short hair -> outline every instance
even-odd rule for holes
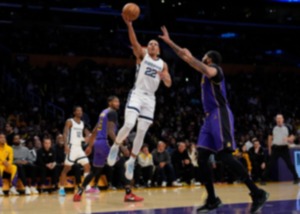
[[[50,140],[52,144],[52,138],[49,136],[47,135],[43,137],[43,141],[42,141],[44,144],[45,140]]]
[[[145,148],[149,148],[148,144],[143,144],[141,148],[141,150]]]
[[[118,97],[114,95],[112,95],[107,98],[107,103],[109,103],[115,99],[118,99]]]
[[[73,114],[75,112],[77,108],[82,108],[82,107],[78,105],[74,105],[76,106],[73,106]]]
[[[211,58],[213,63],[218,65],[222,62],[222,58],[221,54],[217,51],[213,50],[211,50],[207,52],[206,55]]]

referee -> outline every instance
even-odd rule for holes
[[[284,118],[282,114],[277,114],[276,117],[276,123],[277,125],[273,128],[272,135],[269,135],[268,142],[268,146],[270,157],[269,163],[267,166],[265,173],[265,178],[268,178],[270,174],[270,171],[276,162],[279,157],[281,157],[285,162],[288,168],[292,174],[294,179],[294,184],[298,184],[299,183],[299,179],[294,165],[291,160],[288,144],[293,143],[294,139],[294,135],[290,134],[288,129],[284,123]]]

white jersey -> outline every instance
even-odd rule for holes
[[[82,141],[84,141],[83,135],[84,123],[83,121],[80,121],[79,125],[72,117],[70,120],[72,123],[72,127],[70,128],[69,137],[69,144],[76,146],[81,146]]]
[[[145,91],[154,94],[158,88],[161,80],[158,74],[158,72],[162,72],[164,64],[163,60],[159,58],[155,60],[150,57],[148,53],[144,56],[144,57],[140,64],[137,68],[138,70],[136,76],[136,80],[135,84],[134,89]]]

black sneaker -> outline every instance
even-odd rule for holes
[[[210,211],[218,208],[222,206],[222,203],[219,197],[217,197],[213,200],[212,201],[208,201],[208,199],[207,199],[204,205],[197,209],[197,213],[206,213]]]
[[[253,203],[252,204],[250,212],[253,213],[255,213],[261,209],[264,205],[269,197],[269,193],[268,193],[265,191],[260,189],[258,192],[259,193],[252,194],[254,193],[250,193],[251,198],[252,198]]]
[[[293,183],[294,184],[298,184],[300,182],[299,178],[298,178],[294,180]]]

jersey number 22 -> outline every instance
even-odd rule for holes
[[[157,71],[149,67],[147,67],[145,73],[145,75],[149,76],[153,78],[155,78],[157,73]]]

